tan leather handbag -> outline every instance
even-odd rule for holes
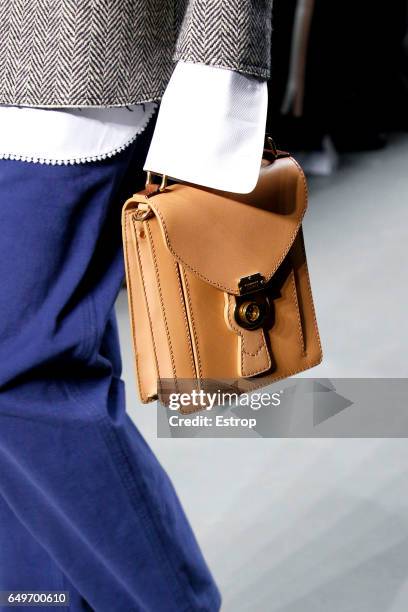
[[[145,189],[128,199],[123,208],[122,224],[131,325],[139,390],[142,403],[157,399],[160,381],[167,381],[167,392],[180,390],[181,381],[189,381],[199,388],[207,382],[235,381],[235,387],[242,391],[257,388],[315,366],[321,361],[322,355],[309,278],[301,224],[307,205],[307,189],[305,177],[297,162],[289,154],[265,148],[257,187],[249,195],[224,192],[180,182],[167,185],[165,176],[160,186],[148,182]]]

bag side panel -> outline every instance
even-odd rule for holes
[[[303,244],[303,235],[300,231],[288,255],[273,280],[273,323],[270,327],[267,334],[272,358],[272,366],[270,374],[265,377],[266,383],[291,376],[308,369],[320,363],[322,356],[308,273],[306,256]]]
[[[290,256],[293,263],[301,321],[305,344],[305,354],[309,363],[309,367],[313,367],[321,362],[323,356],[316,316],[313,299],[305,248],[303,233],[301,228],[298,237],[291,250]]]
[[[137,238],[134,234],[135,230],[132,220],[132,211],[126,211],[123,216],[123,241],[129,310],[132,338],[132,343],[135,361],[136,376],[138,383],[139,394],[142,402],[147,404],[157,393],[157,367],[147,306],[142,276],[140,270],[137,248]]]
[[[153,320],[153,330],[157,330],[156,341],[158,348],[159,372],[160,378],[173,378],[177,388],[177,379],[195,379],[197,374],[184,295],[181,283],[178,264],[164,243],[162,234],[157,219],[155,217],[145,222],[146,230],[146,239],[149,245],[151,270],[154,272],[156,296],[155,313]]]

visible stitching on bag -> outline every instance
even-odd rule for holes
[[[178,291],[180,299],[185,327],[187,334],[188,345],[190,358],[190,362],[192,367],[192,371],[195,375],[196,369],[194,360],[194,356],[191,343],[191,337],[185,305],[182,289],[180,275],[179,267],[177,262],[174,258],[173,261],[175,267],[177,279]]]
[[[236,294],[237,290],[223,285],[210,279],[201,273],[195,268],[189,264],[175,252],[170,242],[168,229],[167,228],[166,223],[160,210],[152,203],[152,207],[161,220],[165,236],[167,246],[175,258],[179,261],[187,268],[193,272],[203,280],[229,293]],[[299,171],[301,176],[304,188],[305,200],[305,206],[303,211],[293,233],[292,233],[287,247],[278,261],[271,273],[265,277],[266,281],[270,280],[285,258],[290,250],[302,224],[303,218],[307,209],[308,203],[308,193],[306,179],[302,169],[295,159],[290,157],[289,160],[293,162]]]
[[[198,338],[195,325],[194,313],[193,313],[191,297],[190,293],[189,284],[186,275],[182,269],[182,275],[184,280],[186,291],[187,299],[189,307],[189,311],[191,320],[191,325],[197,356],[197,370],[198,368],[197,377],[200,380],[202,377],[202,367],[201,360],[198,343]]]
[[[300,346],[302,354],[306,353],[305,341],[303,333],[301,319],[300,315],[299,302],[297,296],[297,291],[294,273],[294,269],[291,269],[290,274],[290,281],[292,289],[292,295],[295,306],[296,315],[298,327],[298,339]]]
[[[268,381],[261,381],[259,385],[253,386],[249,391],[258,389],[278,381],[289,377],[315,367],[321,363],[323,358],[323,354],[322,349],[315,311],[308,268],[307,263],[305,246],[302,232],[301,237],[301,247],[306,263],[305,267],[307,282],[306,283],[313,315],[313,323],[319,350],[319,355],[317,359],[313,361],[306,360],[306,363],[304,367],[294,369],[283,373],[279,376],[268,378]]]
[[[313,362],[307,362],[305,366],[298,369],[295,369],[272,378],[266,377],[269,379],[266,381],[262,381],[257,385],[253,386],[247,391],[244,393],[249,393],[253,390],[255,390],[284,379],[312,368],[320,364],[322,360],[322,355],[315,361]]]
[[[322,347],[320,339],[320,336],[318,328],[316,315],[313,298],[311,287],[310,277],[307,262],[304,240],[303,231],[301,237],[301,244],[302,252],[304,256],[306,262],[305,269],[307,281],[306,285],[308,290],[313,317],[313,323],[318,344],[321,356],[318,363],[320,363],[323,357],[322,352]]]
[[[132,281],[130,273],[130,267],[128,251],[128,243],[129,221],[128,214],[125,214],[125,219],[124,226],[125,228],[123,244],[124,242],[124,251],[126,262],[125,270],[126,272],[126,277],[128,288],[128,296],[130,308],[130,314],[132,331],[133,341],[133,351],[136,364],[136,376],[138,384],[138,387],[143,404],[148,402],[148,397],[144,392],[140,377],[139,368],[139,360],[137,352],[135,326],[135,311],[133,297],[133,292]]]
[[[139,244],[136,238],[136,249],[138,257],[139,264],[142,282],[143,289],[145,298],[145,302],[148,315],[149,326],[151,331],[152,342],[154,350],[155,359],[158,377],[160,378],[159,365],[157,354],[157,350],[153,330],[151,314],[148,301],[146,287],[145,279],[142,265]],[[133,224],[135,233],[137,232],[136,227],[136,223],[133,218]]]
[[[256,356],[261,350],[266,348],[266,351],[268,363],[268,369],[272,368],[271,367],[271,360],[269,352],[263,343],[260,346],[255,354],[253,354],[245,350],[245,339],[240,329],[236,326],[231,317],[231,307],[233,298],[234,297],[228,294],[228,306],[227,310],[228,316],[228,320],[232,329],[236,331],[241,339],[241,356],[240,356],[242,377],[244,377],[244,354],[252,356]],[[246,372],[245,376],[252,376],[260,373],[265,372],[265,368],[258,368],[257,370],[251,371]]]
[[[152,253],[154,267],[157,283],[159,295],[160,303],[163,315],[163,319],[165,327],[166,334],[170,355],[171,365],[176,389],[178,390],[177,375],[174,354],[167,320],[160,279],[156,253],[151,231],[150,226],[148,220],[145,223]]]
[[[264,347],[263,347],[265,351],[266,349],[267,362],[268,366],[267,369],[262,367],[257,367],[259,368],[251,371],[245,371],[245,376],[251,376],[262,373],[271,368],[271,361],[270,356],[268,350]],[[241,352],[241,370],[244,377],[244,353],[248,355],[251,353],[247,353],[244,349]],[[244,344],[244,338],[241,334],[241,343]]]
[[[243,348],[243,352],[247,355],[255,357],[265,348],[264,344],[261,344],[258,349],[257,349],[255,353],[252,353],[244,349]]]

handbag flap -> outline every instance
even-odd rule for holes
[[[263,159],[257,186],[250,194],[237,194],[213,190],[182,183],[173,184],[160,194],[148,200],[160,224],[164,239],[173,256],[183,265],[205,281],[231,294],[239,295],[238,284],[241,278],[260,273],[267,282],[273,275],[287,254],[298,233],[307,205],[307,192],[305,176],[297,163],[291,156],[269,162]]]

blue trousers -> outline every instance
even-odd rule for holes
[[[70,591],[70,611],[93,610],[100,612],[149,612],[218,611],[220,606],[220,595],[204,560],[169,478],[127,415],[114,304],[124,276],[120,223],[121,204],[142,185],[142,167],[150,134],[149,129],[122,153],[103,161],[71,166],[45,165],[0,159],[0,590],[49,591]]]

